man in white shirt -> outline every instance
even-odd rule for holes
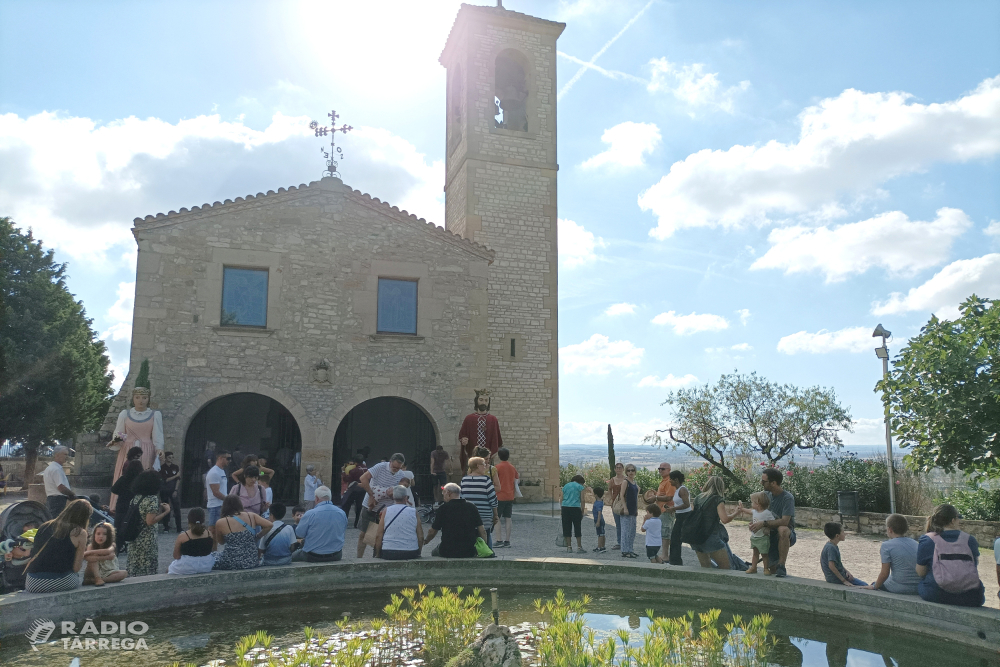
[[[399,485],[405,474],[402,468],[405,463],[405,458],[403,454],[397,453],[391,456],[389,461],[379,463],[369,468],[359,480],[359,484],[366,492],[361,520],[359,525],[360,533],[357,550],[358,559],[363,558],[366,548],[364,537],[370,523],[378,524],[380,512],[388,505],[393,503],[392,488]]]
[[[216,454],[216,464],[206,473],[206,483],[208,518],[208,528],[214,532],[215,523],[220,519],[222,505],[228,490],[227,475],[225,469],[231,459],[229,452],[220,449]]]
[[[46,501],[48,509],[53,518],[59,515],[70,499],[75,498],[75,493],[70,489],[70,484],[63,468],[63,464],[68,460],[69,450],[66,446],[58,445],[53,450],[53,460],[42,473],[46,495]]]

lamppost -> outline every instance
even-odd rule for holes
[[[889,406],[886,402],[884,420],[886,445],[888,461],[888,473],[890,508],[891,513],[896,513],[894,471],[894,464],[890,426]],[[883,328],[882,324],[878,324],[871,337],[882,337],[882,346],[875,349],[876,354],[882,361],[884,381],[888,379],[888,364],[889,356],[886,342],[891,336],[891,332]]]

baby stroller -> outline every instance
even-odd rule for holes
[[[36,501],[23,501],[9,506],[0,514],[0,544],[11,547],[18,546],[28,548],[27,544],[22,544],[19,538],[25,531],[25,525],[34,524],[35,529],[50,520],[51,516],[46,506]],[[25,570],[29,558],[14,559],[12,553],[6,553],[0,562],[0,592],[5,593],[23,589],[25,582]]]

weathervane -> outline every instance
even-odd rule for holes
[[[354,128],[345,124],[338,128],[336,126],[336,122],[339,116],[334,109],[326,115],[331,119],[332,126],[328,127],[324,126],[320,127],[317,121],[312,121],[309,126],[315,133],[315,137],[323,137],[329,134],[331,138],[329,150],[322,146],[320,150],[326,160],[327,169],[323,173],[332,177],[340,177],[338,170],[339,165],[338,160],[343,158],[343,153],[342,148],[335,145],[335,137],[337,132],[341,132],[345,134]]]

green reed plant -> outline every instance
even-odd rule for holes
[[[772,619],[769,615],[758,615],[746,624],[738,615],[720,628],[720,610],[714,609],[696,616],[693,612],[678,618],[657,617],[652,610],[646,610],[651,622],[645,630],[642,644],[634,647],[629,630],[619,629],[614,637],[598,643],[593,632],[584,629],[584,615],[590,599],[586,596],[579,600],[568,600],[560,589],[554,599],[546,602],[535,600],[536,611],[549,616],[550,622],[533,630],[540,667],[768,667],[767,657],[776,640],[767,632]]]

